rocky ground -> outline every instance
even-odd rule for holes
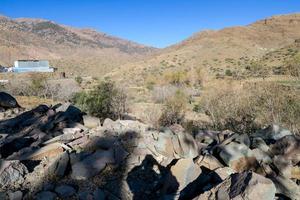
[[[200,130],[194,135],[189,134],[179,125],[174,125],[157,131],[147,124],[132,120],[120,120],[114,121],[107,119],[101,124],[99,119],[84,114],[77,108],[67,103],[49,107],[45,105],[41,105],[32,110],[26,111],[18,106],[6,107],[0,114],[0,167],[0,199],[9,199],[13,200],[30,199],[48,200],[55,199],[80,199],[84,200],[119,199],[237,199],[265,200],[282,199],[300,199],[300,139],[289,131],[274,125],[268,127],[250,135],[241,135],[228,131],[221,132],[204,130]]]

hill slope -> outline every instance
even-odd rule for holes
[[[250,61],[258,60],[268,53],[289,45],[293,44],[295,40],[300,38],[300,14],[275,16],[267,19],[261,20],[247,26],[232,27],[216,31],[205,31],[198,33],[191,37],[177,44],[163,50],[160,54],[156,55],[149,59],[142,62],[130,63],[108,75],[120,80],[132,80],[131,84],[140,83],[155,80],[164,80],[164,76],[175,71],[193,72],[193,70],[202,70],[206,71],[208,76],[214,76],[217,74],[224,74],[227,69],[238,71],[245,69]],[[125,73],[124,69],[133,73]],[[124,76],[130,76],[130,78],[124,78]]]
[[[133,42],[108,35],[104,33],[100,33],[90,29],[78,29],[57,24],[51,21],[36,19],[12,19],[1,16],[0,19],[0,64],[5,65],[11,65],[14,60],[21,59],[49,59],[57,67],[68,72],[77,72],[81,74],[84,72],[91,75],[107,73],[112,68],[120,64],[128,61],[132,61],[156,51],[156,49],[138,44]]]

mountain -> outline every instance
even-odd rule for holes
[[[115,37],[89,29],[80,29],[61,25],[51,21],[39,19],[28,19],[24,18],[16,19],[11,19],[4,16],[0,16],[0,64],[5,65],[12,65],[14,60],[23,59],[49,59],[53,65],[63,71],[92,75],[98,74],[102,74],[109,71],[114,67],[118,65],[123,64],[129,61],[133,61],[145,56],[149,55],[157,51],[157,49],[126,40]]]
[[[261,59],[265,55],[276,50],[292,44],[300,37],[300,14],[285,15],[275,16],[261,20],[246,26],[241,26],[226,28],[219,30],[208,30],[197,33],[191,37],[179,43],[164,49],[160,53],[155,55],[150,58],[140,62],[131,63],[116,69],[108,75],[120,80],[130,80],[131,84],[147,82],[148,81],[165,80],[165,75],[176,71],[191,72],[194,70],[201,70],[206,72],[206,76],[213,77],[219,74],[224,74],[227,69],[238,72],[246,70],[248,64]],[[124,73],[124,70],[132,73]],[[124,75],[131,78],[124,78]]]

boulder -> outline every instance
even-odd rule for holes
[[[295,136],[290,135],[288,136],[282,137],[281,139],[277,140],[275,144],[270,145],[270,152],[274,155],[280,155],[284,156],[284,158],[291,161],[294,166],[300,162],[300,140],[299,138]]]
[[[166,157],[168,157],[173,158],[175,153],[174,151],[172,139],[174,135],[173,134],[170,130],[165,130],[164,132],[160,132],[158,136],[158,140],[156,141],[154,146],[157,152],[162,155]]]
[[[270,200],[274,200],[275,196],[276,190],[275,186],[272,181],[262,176],[252,172],[246,172],[232,174],[227,178],[220,184],[216,186],[212,189],[200,195],[198,199],[214,200],[217,199],[227,200],[231,199],[240,200],[246,199],[253,200],[259,199]]]
[[[9,94],[4,92],[0,92],[0,107],[7,109],[16,108],[20,107],[18,103],[14,97],[13,97]]]
[[[278,176],[276,177],[271,177],[272,180],[276,187],[276,193],[281,194],[285,196],[290,198],[292,200],[299,200],[300,194],[300,187],[296,183],[289,179],[282,176]]]
[[[227,145],[222,146],[219,155],[226,165],[230,167],[236,171],[239,172],[246,170],[255,169],[257,166],[257,161],[253,153],[245,144],[241,143],[232,142]]]
[[[76,191],[72,186],[68,185],[59,185],[61,186],[57,186],[55,189],[56,194],[57,193],[60,198],[65,198],[73,196],[76,192]]]
[[[274,124],[275,125],[271,125],[264,129],[258,131],[251,136],[254,137],[259,137],[265,140],[277,140],[285,136],[289,135],[293,135],[289,130],[282,128],[278,125]]]
[[[187,133],[182,131],[183,132],[176,132],[172,138],[173,147],[175,154],[177,158],[194,158],[198,156],[199,154],[198,146],[196,141],[195,140],[191,135]]]
[[[104,169],[107,164],[111,164],[115,162],[114,157],[113,151],[111,150],[103,151],[105,150],[99,150],[94,153],[88,156],[84,159],[83,160],[72,165],[72,172],[71,176],[73,179],[80,180],[85,180],[96,175],[100,173],[100,171]]]
[[[188,159],[180,159],[177,161],[175,165],[171,166],[170,171],[171,172],[170,174],[176,178],[176,180],[179,184],[178,191],[180,191],[184,188],[190,183],[197,179],[200,174],[201,174],[201,170],[199,166],[198,165],[194,163],[192,159],[186,158]],[[166,182],[167,187],[170,183],[172,185],[173,183],[167,179]]]
[[[24,181],[25,180],[24,178],[28,171],[25,165],[24,165],[19,161],[6,161],[0,160],[0,188],[16,188],[20,186]]]

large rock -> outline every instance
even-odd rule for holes
[[[271,125],[264,129],[258,131],[251,136],[254,137],[259,137],[264,139],[265,140],[277,140],[285,136],[289,135],[293,135],[289,130],[281,128],[279,125],[274,125],[276,124],[272,125]]]
[[[166,157],[174,158],[175,154],[172,139],[174,136],[174,134],[169,130],[165,130],[164,132],[160,132],[160,134],[158,136],[158,140],[156,141],[154,146],[157,152],[162,155]]]
[[[24,178],[28,171],[25,165],[24,165],[19,161],[2,161],[4,160],[0,161],[0,188],[16,188],[20,186],[24,181],[25,180]]]
[[[69,161],[69,156],[67,152],[64,152],[55,159],[50,165],[48,169],[48,173],[50,176],[59,177],[63,177],[66,171]]]
[[[293,200],[299,200],[300,194],[300,187],[296,183],[289,179],[282,176],[276,176],[278,177],[273,177],[271,178],[276,187],[276,193],[281,194],[288,197]]]
[[[246,171],[241,173],[232,174],[220,184],[215,187],[209,191],[206,192],[200,195],[198,199],[212,200],[218,199],[227,200],[231,199],[240,200],[246,199],[253,200],[261,199],[266,200],[274,200],[275,196],[276,190],[275,186],[272,181],[262,176],[255,173]]]
[[[20,159],[21,160],[41,160],[46,157],[47,158],[56,158],[56,157],[64,152],[64,150],[61,144],[59,143],[51,143],[53,144],[49,144],[41,148],[37,149],[34,150],[21,156]]]
[[[13,97],[9,94],[4,92],[0,92],[0,107],[7,109],[20,107],[18,103],[14,97]]]
[[[300,162],[300,140],[298,137],[294,136],[285,136],[278,140],[277,140],[275,144],[271,145],[270,146],[270,152],[274,155],[281,155],[286,159],[291,161],[294,166]]]
[[[178,191],[180,191],[184,188],[190,183],[197,179],[201,173],[201,171],[200,167],[196,164],[194,163],[192,159],[179,159],[176,163],[175,165],[171,166],[171,170],[170,168],[171,173],[170,174],[176,178],[176,180],[179,184]],[[172,182],[169,182],[168,178],[166,185],[173,184]]]
[[[194,158],[198,156],[199,154],[197,143],[193,137],[189,134],[183,131],[178,131],[176,132],[172,131],[175,133],[173,137],[172,136],[172,141],[175,154],[177,158]]]
[[[240,172],[246,170],[255,169],[257,166],[257,161],[253,153],[246,145],[242,143],[241,144],[234,142],[232,142],[227,145],[225,145],[221,148],[221,152],[219,154],[220,157],[224,162],[226,164],[233,169],[238,172]]]
[[[107,164],[111,164],[115,162],[114,157],[113,151],[112,150],[102,151],[104,150],[99,150],[97,151],[91,155],[90,155],[81,161],[78,162],[72,165],[72,172],[71,177],[74,179],[81,180],[85,180],[96,175],[102,170],[104,169]]]

